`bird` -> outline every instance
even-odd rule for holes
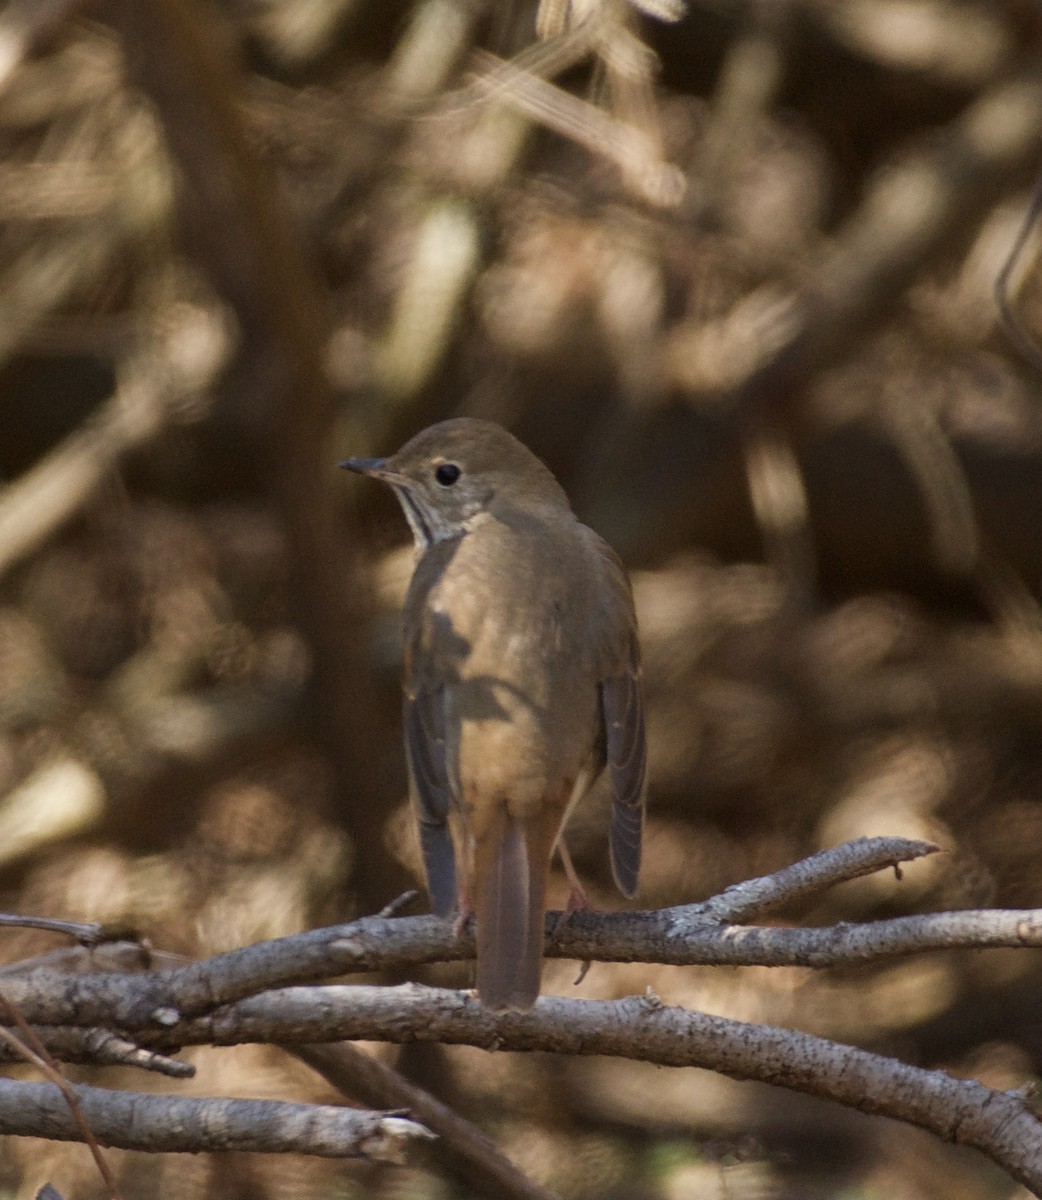
[[[631,585],[620,560],[604,540],[575,516],[564,490],[546,465],[506,429],[491,421],[459,417],[428,426],[388,458],[349,458],[339,465],[392,487],[414,536],[415,565],[403,607],[403,723],[409,784],[429,893],[435,914],[456,918],[458,932],[472,913],[476,922],[476,990],[481,1004],[493,1011],[530,1009],[541,986],[547,875],[556,848],[572,889],[567,911],[587,906],[562,835],[569,816],[606,767],[611,788],[610,858],[615,884],[627,898],[637,894],[646,796],[646,734],[641,659]]]

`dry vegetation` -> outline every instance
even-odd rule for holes
[[[464,413],[501,420],[550,463],[585,519],[615,544],[632,570],[645,649],[653,779],[642,907],[688,903],[852,837],[890,834],[939,842],[946,853],[847,884],[781,914],[804,925],[980,906],[1042,907],[1042,413],[1038,351],[1016,349],[999,321],[993,290],[1028,211],[1042,152],[1041,25],[1028,0],[687,0],[543,0],[515,0],[160,0],[8,1],[0,25],[0,909],[133,926],[161,950],[194,958],[381,909],[415,880],[399,728],[396,612],[410,563],[394,501],[335,472],[343,455],[387,452],[431,420]],[[1023,1192],[984,1158],[918,1131],[757,1084],[637,1063],[418,1044],[372,1050],[482,1127],[537,1181],[575,1200],[797,1197],[1010,1198]],[[653,990],[664,1002],[822,1035],[1009,1089],[1040,1073],[1042,967],[1031,949],[925,955],[846,971],[597,964],[577,989],[574,961],[548,961],[547,992],[605,999]],[[108,1154],[127,1197],[362,1197],[433,1200],[472,1194],[435,1165],[397,1167],[294,1156]],[[278,1048],[188,1049],[196,1079],[157,1082],[127,1069],[69,1069],[102,1086],[333,1103],[340,1093]],[[70,1200],[105,1194],[85,1148],[10,1137],[0,1150],[0,1195],[29,1197],[48,1179]],[[579,817],[573,852],[599,907],[616,908],[596,803]],[[1022,342],[1042,337],[1042,283],[1031,235],[1008,281]],[[52,950],[53,934],[4,931],[4,961]],[[466,966],[379,975],[466,987]]]

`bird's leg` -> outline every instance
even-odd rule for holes
[[[557,850],[568,881],[571,889],[566,906],[559,919],[555,928],[555,933],[559,932],[567,922],[572,913],[589,909],[591,906],[573,864],[565,842],[562,835],[557,842]]]
[[[591,907],[584,889],[573,864],[563,837],[558,840],[557,849],[568,881],[571,889],[566,909],[568,913],[585,910]]]
[[[470,918],[475,915],[475,908],[472,900],[469,881],[474,878],[474,842],[467,829],[466,815],[462,810],[458,809],[450,815],[450,826],[452,830],[453,844],[457,867],[456,872],[456,884],[457,898],[456,913],[453,923],[453,936],[458,939],[464,931]]]
[[[560,932],[574,912],[589,909],[591,906],[573,865],[563,837],[558,837],[557,848],[571,889],[566,906],[555,926],[554,937]],[[592,964],[588,961],[582,961],[578,975],[572,986],[578,986],[585,978]]]
[[[459,938],[464,931],[469,920],[474,914],[474,907],[470,896],[469,889],[465,884],[460,887],[457,906],[457,912],[453,922],[453,936]]]

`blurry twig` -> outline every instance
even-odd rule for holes
[[[182,965],[186,960],[183,956],[164,951],[155,951],[143,939],[126,941],[126,934],[123,939],[103,940],[96,945],[81,945],[54,950],[0,966],[0,979],[7,975],[22,976],[36,970],[53,970],[64,973],[133,972],[159,969],[168,966]]]
[[[81,835],[101,822],[105,809],[106,790],[102,779],[90,765],[72,758],[56,757],[45,762],[23,780],[0,797],[0,866],[29,858],[46,846]]]
[[[385,85],[396,101],[416,103],[434,96],[444,87],[451,73],[472,43],[475,25],[480,15],[481,3],[459,3],[455,0],[423,0],[414,7],[406,29],[399,38],[384,75]]]
[[[0,577],[81,510],[128,453],[152,439],[177,416],[183,391],[194,393],[207,387],[223,364],[228,344],[219,316],[179,304],[166,329],[157,322],[151,330],[147,347],[131,353],[120,363],[118,388],[91,418],[15,482],[0,492]]]
[[[0,363],[9,359],[23,343],[32,340],[43,320],[51,316],[79,290],[93,284],[110,273],[119,255],[126,252],[126,230],[116,221],[96,218],[71,225],[60,239],[33,242],[0,275],[0,293],[3,297],[3,309],[0,321]],[[91,348],[96,349],[100,342],[96,340]]]
[[[13,484],[0,492],[0,575],[6,572],[79,511],[128,451],[152,438],[163,426],[171,414],[156,393],[154,376],[137,374],[125,379],[119,389],[85,425],[65,439],[56,449]]]
[[[802,473],[787,432],[780,423],[766,418],[759,423],[746,429],[743,444],[743,457],[750,500],[765,541],[769,559],[776,568],[785,584],[790,603],[801,608],[809,601],[813,590],[815,570],[815,557],[809,522],[809,504]]]
[[[973,498],[965,473],[949,438],[928,405],[911,403],[906,395],[885,403],[882,412],[885,427],[917,483],[931,533],[931,544],[934,560],[942,570],[972,576],[980,565],[981,535]]]
[[[656,206],[675,207],[683,197],[686,185],[683,173],[663,160],[663,141],[654,84],[658,61],[635,27],[636,7],[661,20],[673,23],[684,15],[684,5],[671,3],[630,5],[613,0],[597,0],[593,3],[541,3],[536,26],[541,39],[506,62],[483,50],[474,55],[477,79],[445,100],[442,112],[458,111],[479,100],[499,103],[614,162],[628,185],[644,200]],[[607,79],[608,109],[580,99],[550,81],[589,58]]]
[[[398,916],[402,911],[413,903],[419,897],[419,892],[415,889],[409,889],[384,906],[377,915],[382,918],[389,918]]]
[[[789,0],[754,0],[742,15],[740,28],[727,53],[719,73],[700,155],[699,173],[703,186],[701,208],[726,225],[728,221],[728,190],[735,173],[746,160],[747,152],[753,145],[758,123],[768,112],[784,82],[786,67],[786,37],[792,14]]]
[[[434,1153],[465,1185],[480,1195],[495,1196],[504,1200],[555,1200],[554,1195],[527,1178],[511,1163],[484,1133],[433,1096],[375,1058],[346,1043],[335,1045],[308,1045],[286,1048],[353,1099],[378,1107],[404,1109],[438,1138]]]
[[[561,89],[486,52],[480,52],[475,59],[485,73],[479,76],[475,86],[529,118],[569,138],[614,162],[646,201],[666,207],[676,206],[682,197],[685,185],[680,170],[661,160],[655,143],[645,131],[569,94]]]
[[[1027,362],[1038,370],[1042,370],[1042,350],[1037,339],[1024,326],[1015,307],[1015,298],[1012,294],[1013,277],[1026,247],[1042,215],[1042,174],[1038,175],[1034,184],[1030,204],[1007,257],[995,280],[994,295],[1004,329],[1011,341]]]
[[[74,9],[85,6],[86,0],[9,0],[0,16],[0,91],[6,85],[17,67],[31,51],[35,44],[55,26],[70,15]]]

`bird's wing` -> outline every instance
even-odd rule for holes
[[[449,698],[445,679],[452,676],[439,668],[435,648],[439,641],[439,618],[430,612],[427,599],[458,547],[458,541],[438,544],[427,551],[417,565],[405,604],[404,625],[406,631],[403,722],[412,801],[417,817],[422,854],[432,906],[437,914],[445,917],[453,912],[458,899],[455,854],[449,818],[455,797],[455,766],[452,761],[447,720]]]
[[[640,868],[646,785],[646,743],[643,696],[638,666],[636,672],[610,677],[600,683],[601,706],[605,732],[606,754],[612,793],[610,840],[612,870],[617,885],[624,895],[631,897],[636,894]]]
[[[646,789],[646,745],[645,712],[640,654],[631,588],[623,566],[612,550],[597,535],[593,535],[603,570],[603,602],[597,626],[601,633],[598,642],[600,708],[612,798],[610,845],[612,869],[617,886],[627,898],[636,894],[640,865]]]
[[[447,916],[453,912],[457,898],[455,855],[448,818],[452,801],[445,723],[445,696],[443,687],[422,687],[415,690],[407,689],[404,698],[404,730],[412,799],[417,816],[422,855],[433,908],[438,915]]]

